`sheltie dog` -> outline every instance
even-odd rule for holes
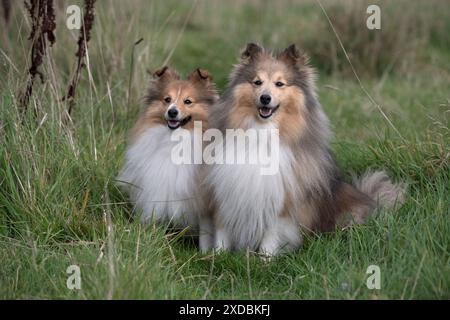
[[[201,165],[193,164],[176,164],[172,158],[172,153],[177,143],[170,138],[173,132],[182,128],[190,131],[190,136],[194,142],[194,121],[202,121],[202,128],[207,128],[209,107],[218,99],[217,93],[211,75],[205,70],[198,69],[194,71],[184,80],[172,69],[165,67],[155,72],[145,99],[145,108],[133,128],[128,148],[126,153],[125,164],[118,177],[119,182],[128,192],[132,201],[140,213],[142,223],[157,222],[168,223],[177,228],[184,228],[189,227],[197,231],[205,214],[205,206],[202,198],[201,185]],[[200,236],[200,246],[210,246],[211,239],[206,238],[212,234],[210,229],[204,237]],[[201,142],[201,138],[196,140]]]
[[[378,206],[389,208],[402,201],[404,194],[403,186],[392,183],[384,171],[368,172],[351,183],[344,181],[330,150],[330,133],[329,122],[316,96],[313,70],[308,65],[307,58],[293,44],[275,56],[256,44],[250,43],[246,48],[231,74],[229,83],[223,95],[211,110],[209,125],[223,131],[230,129],[278,129],[279,139],[279,171],[273,175],[261,175],[259,166],[216,164],[209,167],[206,182],[211,191],[211,200],[209,204],[215,227],[215,246],[216,250],[247,249],[269,256],[297,248],[301,245],[303,232],[326,232],[355,223],[363,223]]]

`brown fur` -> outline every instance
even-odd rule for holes
[[[317,220],[313,229],[316,231],[325,232],[333,231],[337,227],[346,227],[353,223],[363,223],[375,207],[375,202],[366,195],[361,192],[351,185],[343,181],[339,181],[335,191],[328,197],[322,197],[318,199],[313,199],[317,202],[315,204],[318,213]]]
[[[279,109],[274,119],[279,129],[280,137],[290,144],[295,144],[298,138],[306,128],[304,113],[306,112],[303,101],[304,97],[301,91],[293,85],[286,88],[283,94],[285,100],[283,105],[286,106]],[[256,121],[261,122],[254,104],[252,84],[245,83],[237,86],[234,92],[234,98],[235,102],[232,107],[228,124],[228,128],[236,128],[249,129],[249,119],[253,119]]]
[[[293,165],[296,184],[294,189],[286,188],[285,201],[280,216],[290,218],[305,230],[326,232],[354,223],[363,223],[379,204],[389,208],[389,203],[402,199],[403,188],[395,185],[386,177],[375,178],[365,177],[364,181],[352,184],[344,181],[330,149],[329,141],[331,136],[328,120],[316,96],[314,83],[315,73],[308,65],[308,57],[299,53],[294,44],[275,56],[256,44],[248,44],[241,56],[240,62],[231,73],[229,85],[211,113],[211,125],[223,131],[229,128],[238,128],[247,129],[258,123],[272,121],[279,130],[281,142],[289,146],[295,156]],[[265,90],[270,90],[272,100],[277,102],[279,106],[269,119],[263,119],[259,113],[258,99]],[[381,190],[385,191],[381,197],[384,202],[377,203]],[[286,85],[276,86],[272,85],[279,81]],[[211,197],[213,209],[215,197]],[[262,84],[256,84],[255,80],[259,80]]]
[[[131,139],[134,141],[147,129],[157,125],[167,125],[164,115],[169,104],[164,99],[169,96],[173,99],[178,96],[180,101],[177,102],[177,106],[184,118],[190,116],[191,120],[182,127],[185,129],[192,130],[194,126],[194,121],[202,121],[202,127],[205,131],[208,127],[208,110],[210,105],[215,102],[218,98],[217,92],[211,76],[206,70],[196,69],[185,80],[181,79],[177,72],[167,67],[155,71],[147,94],[145,98],[145,108],[134,127],[132,131]],[[193,103],[190,105],[185,105],[182,101],[189,98]]]

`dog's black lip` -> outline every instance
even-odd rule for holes
[[[272,109],[272,111],[270,115],[266,116],[261,115],[261,114],[262,113],[258,112],[260,117],[264,119],[267,119],[271,117],[278,109],[280,105],[275,106],[277,107],[272,108],[264,106],[262,106],[258,107],[258,111],[263,108],[267,108]]]
[[[174,130],[185,125],[191,120],[191,116],[188,116],[179,121],[177,126],[176,127],[172,127],[169,125],[169,121],[175,121],[173,120],[166,120],[168,124],[169,129]]]

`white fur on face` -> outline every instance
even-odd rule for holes
[[[239,249],[244,248],[257,249],[269,227],[275,224],[283,208],[287,188],[295,184],[288,179],[295,177],[292,171],[292,162],[293,156],[289,148],[280,146],[280,167],[278,173],[271,175],[261,175],[261,164],[217,164],[211,166],[207,180],[208,184],[213,188],[217,207],[216,213],[223,228],[220,232],[226,232],[227,246],[232,246]],[[257,144],[247,146],[246,152],[250,153],[252,148],[259,148]],[[260,129],[266,130],[272,127],[272,124],[263,125]],[[216,239],[216,246],[221,246]]]
[[[118,178],[119,181],[124,181],[120,184],[126,187],[132,202],[136,204],[137,209],[142,213],[141,220],[147,222],[171,222],[175,225],[183,228],[188,226],[197,227],[199,215],[203,212],[203,203],[198,191],[198,177],[200,166],[194,165],[172,163],[171,154],[174,146],[180,144],[180,142],[171,141],[171,131],[168,127],[161,125],[149,129],[132,145],[127,149],[125,164]]]

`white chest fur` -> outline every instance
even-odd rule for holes
[[[172,161],[172,151],[175,145],[179,146],[180,142],[171,141],[171,130],[164,126],[158,126],[147,130],[132,146],[127,149],[125,164],[117,180],[126,182],[131,199],[141,213],[142,222],[159,221],[169,221],[178,226],[183,227],[189,226],[196,227],[198,222],[198,216],[203,209],[202,202],[199,198],[198,187],[198,177],[200,166],[192,164],[177,164]]]
[[[216,207],[216,213],[220,221],[231,238],[232,245],[238,248],[248,247],[255,250],[262,240],[267,229],[275,224],[283,209],[286,191],[292,184],[290,178],[294,176],[292,172],[293,156],[289,148],[279,145],[279,171],[272,175],[261,175],[261,164],[218,164],[211,166],[207,179],[214,191]],[[252,152],[252,148],[257,148],[261,146],[248,144],[246,152]]]

